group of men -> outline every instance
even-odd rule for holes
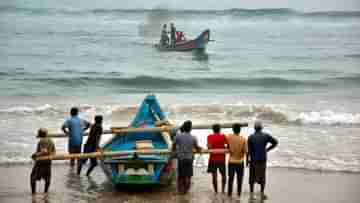
[[[213,133],[207,137],[207,147],[210,149],[223,149],[228,148],[230,153],[227,167],[228,169],[228,188],[227,192],[228,196],[232,195],[235,174],[237,181],[237,195],[241,197],[242,186],[245,164],[249,167],[249,179],[250,193],[253,194],[254,190],[254,184],[256,183],[260,184],[262,198],[267,198],[264,193],[265,187],[267,153],[278,145],[278,141],[269,134],[262,131],[263,127],[261,122],[257,121],[254,126],[255,132],[246,139],[245,136],[240,134],[241,128],[241,124],[235,123],[232,127],[233,133],[227,136],[221,133],[221,127],[218,123],[213,125]],[[186,194],[190,188],[191,178],[193,175],[193,161],[194,157],[193,150],[201,151],[201,147],[198,144],[196,137],[191,134],[192,122],[187,120],[183,125],[180,132],[176,137],[173,146],[173,150],[176,154],[178,161],[178,189],[180,194]],[[212,174],[212,182],[215,194],[218,192],[217,181],[217,172],[221,173],[221,190],[224,194],[227,179],[226,176],[226,155],[223,153],[211,153],[210,156],[207,171]]]
[[[103,130],[102,125],[102,121],[103,119],[101,115],[96,115],[94,119],[94,124],[92,125],[87,121],[79,117],[79,112],[78,108],[74,107],[70,111],[70,118],[65,121],[61,128],[65,134],[69,137],[68,148],[69,153],[81,153],[82,151],[83,137],[86,130],[90,128],[89,136],[84,146],[83,152],[86,153],[95,152],[100,150],[99,144]],[[47,193],[50,185],[51,175],[51,163],[50,159],[45,161],[35,161],[35,162],[30,178],[32,193],[36,193],[36,181],[43,179],[45,180],[45,187],[44,192]],[[36,160],[37,157],[42,156],[55,154],[55,146],[52,140],[48,137],[48,133],[47,129],[41,128],[38,132],[38,136],[40,139],[37,146],[36,152],[32,155],[32,159]],[[97,164],[97,158],[90,158],[90,166],[87,171],[86,174],[88,177]],[[89,159],[77,159],[77,173],[80,175],[82,167],[87,161]],[[73,167],[75,164],[75,160],[71,159],[69,164]]]
[[[262,131],[262,126],[261,122],[256,122],[254,127],[255,131],[247,140],[244,136],[240,134],[241,128],[241,124],[235,123],[232,127],[233,133],[227,136],[221,133],[221,127],[218,123],[213,125],[213,134],[209,135],[207,139],[207,147],[210,149],[223,149],[228,148],[230,153],[227,167],[228,169],[228,196],[232,195],[233,185],[235,174],[237,179],[237,195],[241,196],[242,185],[244,173],[245,160],[246,158],[246,166],[250,166],[249,185],[250,183],[250,192],[253,193],[255,183],[261,184],[261,195],[265,197],[264,191],[265,187],[265,174],[267,157],[267,153],[278,145],[278,141],[268,134]],[[63,132],[69,137],[68,149],[70,153],[88,153],[100,150],[99,144],[103,130],[102,125],[103,118],[99,115],[95,116],[95,123],[92,125],[87,121],[79,117],[78,112],[78,108],[72,108],[70,112],[71,117],[65,121],[62,127]],[[178,189],[180,194],[185,194],[189,191],[193,174],[193,163],[194,157],[193,150],[199,151],[203,150],[198,144],[196,137],[191,134],[192,126],[192,121],[186,121],[181,127],[179,132],[176,136],[172,148],[178,160]],[[225,193],[226,177],[226,156],[224,153],[220,154],[212,153],[210,156],[207,171],[212,174],[212,182],[215,193],[218,193],[217,180],[217,172],[221,173],[221,191]],[[30,178],[32,193],[36,193],[36,180],[45,179],[45,194],[50,186],[51,174],[51,161],[36,161],[32,171]],[[48,130],[41,128],[38,132],[39,140],[36,151],[32,156],[35,161],[38,156],[50,155],[55,153],[55,146],[51,139],[48,138]],[[86,174],[88,176],[97,164],[97,158],[91,158],[89,167]],[[81,174],[82,165],[86,163],[87,159],[79,159],[77,162],[77,174]],[[82,145],[84,133],[91,126],[89,136],[83,150]],[[72,159],[69,164],[73,167],[76,161]],[[267,146],[270,142],[271,146]]]
[[[174,23],[170,23],[170,32],[167,31],[167,26],[168,25],[164,24],[162,29],[160,41],[160,45],[163,47],[175,47],[176,43],[185,40],[185,36],[184,33],[180,31],[176,31],[176,29],[174,25]],[[169,39],[168,33],[170,33],[170,37]]]

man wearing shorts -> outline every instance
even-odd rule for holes
[[[225,154],[215,154],[211,153],[210,155],[207,172],[212,174],[212,179],[213,187],[216,194],[217,192],[217,171],[219,170],[220,173],[222,178],[222,192],[223,194],[225,190],[226,180],[226,175],[225,158]],[[208,149],[223,149],[227,147],[227,142],[224,134],[220,133],[221,128],[219,124],[215,124],[212,126],[213,132],[213,134],[210,134],[207,138],[207,143]]]
[[[177,135],[173,144],[172,151],[176,152],[176,156],[178,160],[178,190],[180,194],[185,194],[189,191],[191,184],[191,178],[193,175],[193,157],[194,159],[193,151],[194,147],[197,151],[201,151],[201,147],[199,146],[196,138],[191,134],[192,126],[192,121],[186,121],[182,126],[182,132]]]
[[[34,167],[33,167],[30,178],[32,194],[36,194],[36,182],[39,180],[44,179],[45,181],[45,187],[44,192],[47,193],[50,185],[51,179],[51,160],[42,160],[40,161],[35,161]],[[32,159],[36,160],[37,156],[38,157],[55,154],[56,151],[55,146],[53,142],[49,137],[48,139],[48,130],[46,129],[41,128],[38,132],[38,138],[39,136],[40,140],[38,143],[36,152],[32,155]]]

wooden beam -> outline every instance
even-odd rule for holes
[[[63,133],[49,133],[48,136],[50,138],[62,138],[67,137],[69,136]],[[110,130],[105,130],[104,129],[103,134],[112,134],[112,131]],[[89,132],[85,132],[84,135],[84,136],[88,136],[89,134]],[[38,136],[37,138],[39,138]]]
[[[142,128],[137,128],[131,127],[125,128],[115,127],[111,127],[111,130],[113,134],[133,133],[142,132],[169,132],[174,129],[178,129],[176,128],[178,127],[172,126],[167,125],[167,126],[154,127],[148,128],[150,127]]]
[[[167,149],[156,149],[158,150],[150,149],[152,150],[149,149],[145,150],[135,150],[113,151],[108,151],[98,152],[88,153],[66,154],[58,154],[45,156],[37,157],[36,160],[65,160],[74,159],[91,158],[112,157],[118,157],[125,156],[133,154],[154,154],[158,155],[163,154],[168,154],[172,153],[171,150]],[[204,149],[199,152],[195,151],[193,153],[206,154],[212,153],[217,154],[224,154],[229,153],[229,149]]]
[[[125,133],[146,132],[169,132],[173,130],[177,130],[180,126],[165,125],[160,127],[144,128],[124,127],[113,127],[112,126],[110,130],[105,130],[104,129],[103,134],[121,134]],[[197,124],[193,125],[192,129],[196,130],[199,129],[210,129],[212,126],[212,124]],[[48,135],[48,137],[53,138],[60,138],[69,137],[63,133],[52,133]],[[231,128],[233,124],[234,123],[220,123],[221,128]],[[249,123],[240,123],[241,127],[247,127]],[[84,136],[88,136],[89,133],[85,133]]]
[[[192,129],[211,129],[213,124],[194,124],[192,127]],[[232,127],[234,123],[219,123],[222,129],[223,128],[232,128]],[[242,122],[240,123],[239,123],[241,127],[247,127],[248,125],[248,123]]]

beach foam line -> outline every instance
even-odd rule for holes
[[[313,171],[326,172],[341,172],[356,173],[360,173],[359,163],[346,163],[342,160],[334,162],[331,160],[318,161],[316,160],[307,160],[303,159],[302,163],[298,162],[286,162],[283,160],[278,160],[274,161],[269,159],[267,166],[271,168],[279,168],[300,169],[304,169]],[[33,164],[35,162],[29,158],[21,157],[14,157],[10,158],[6,157],[0,157],[0,167],[4,166],[29,165]],[[207,168],[208,161],[209,155],[196,155],[194,161],[194,166],[198,168]],[[58,165],[67,164],[67,160],[57,160],[52,163]]]
[[[36,76],[18,78],[14,78],[14,80],[27,81],[35,81],[58,86],[87,86],[95,83],[100,84],[122,87],[130,87],[139,88],[141,87],[147,89],[151,88],[164,89],[177,88],[175,89],[188,88],[200,88],[204,89],[224,87],[258,87],[258,86],[271,88],[278,87],[323,87],[329,85],[333,80],[318,81],[290,79],[277,77],[242,78],[213,77],[209,78],[180,78],[162,77],[146,75],[128,76],[108,76],[108,74],[99,74],[95,75],[92,73],[82,73],[82,74],[74,76],[73,75],[57,77],[48,76],[34,77]]]
[[[38,113],[55,110],[55,109],[52,105],[48,104],[46,104],[42,105],[33,107],[24,105],[25,106],[15,106],[3,109],[0,109],[0,113]]]
[[[330,125],[340,125],[344,124],[347,125],[356,124],[360,124],[360,114],[358,113],[348,113],[334,112],[330,110],[324,110],[326,111],[315,112],[317,111],[308,112],[304,112],[300,113],[294,121],[303,124],[311,124]]]
[[[269,123],[291,125],[360,125],[360,113],[354,112],[339,112],[331,110],[295,112],[290,109],[287,105],[281,104],[247,104],[239,103],[237,104],[191,104],[181,105],[177,104],[163,105],[163,109],[170,120],[181,122],[188,119],[195,120],[199,120],[231,122],[240,120],[249,122],[257,120],[262,120]],[[137,105],[111,105],[97,106],[89,104],[82,104],[78,106],[81,112],[81,116],[91,119],[96,114],[101,114],[107,117],[111,117],[114,122],[128,123],[137,112]],[[0,115],[20,115],[31,116],[35,115],[39,116],[43,115],[57,117],[67,115],[71,106],[59,106],[48,104],[37,105],[39,106],[29,105],[20,105],[7,107],[0,109]]]
[[[87,15],[91,14],[102,15],[107,15],[112,14],[118,15],[136,13],[142,13],[162,14],[164,15],[168,13],[174,16],[184,16],[191,15],[192,18],[195,15],[199,16],[206,15],[226,16],[230,16],[242,18],[252,18],[257,17],[261,18],[268,17],[284,17],[285,19],[291,17],[303,17],[315,19],[318,18],[332,19],[337,18],[360,18],[360,11],[329,11],[307,12],[303,12],[288,8],[270,8],[248,9],[239,8],[221,9],[213,9],[209,10],[203,9],[169,9],[165,8],[143,9],[132,9],[110,8],[81,9],[69,8],[54,8],[48,7],[40,8],[24,7],[8,5],[9,6],[1,6],[0,11],[5,12],[23,12],[31,14],[38,14],[42,15],[47,14],[55,14],[53,13],[72,15]]]

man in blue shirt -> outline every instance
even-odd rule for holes
[[[249,136],[248,141],[248,150],[249,152],[247,158],[248,159],[247,164],[250,164],[250,173],[249,178],[250,192],[252,196],[254,188],[254,183],[257,183],[261,185],[261,194],[263,199],[266,199],[264,192],[265,187],[266,171],[267,152],[273,149],[278,145],[278,141],[270,135],[266,133],[262,132],[263,127],[261,122],[257,121],[254,126],[255,131],[256,132]],[[267,145],[270,143],[271,144],[268,148]]]
[[[84,131],[85,131],[90,127],[90,123],[86,120],[82,119],[78,116],[78,108],[74,107],[70,110],[71,117],[65,121],[62,127],[63,132],[69,137],[68,148],[69,153],[81,153],[82,139],[83,141]],[[70,165],[74,167],[74,159],[70,159]],[[77,162],[78,168],[79,166],[79,159]]]

